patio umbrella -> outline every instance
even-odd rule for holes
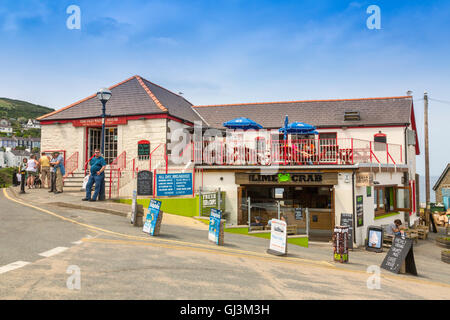
[[[287,134],[318,134],[315,127],[312,125],[300,122],[294,122],[289,124],[284,126],[284,127],[279,129],[279,132],[285,133],[285,137]]]
[[[223,126],[230,129],[245,129],[243,130],[250,129],[262,129],[263,127],[259,124],[252,120],[244,117],[240,117],[223,123]]]

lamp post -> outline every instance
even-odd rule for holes
[[[111,98],[111,92],[110,90],[106,88],[101,88],[97,93],[97,97],[100,101],[102,104],[102,121],[101,142],[101,154],[104,158],[105,136],[105,127],[106,109],[106,105],[107,101]],[[105,200],[105,183],[104,174],[103,176],[102,185],[100,190],[99,200]]]

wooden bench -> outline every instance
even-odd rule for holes
[[[287,228],[287,234],[289,235],[293,235],[297,234],[297,225],[288,225]]]
[[[250,232],[253,231],[257,231],[264,230],[264,226],[250,226],[248,231]]]

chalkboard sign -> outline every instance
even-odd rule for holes
[[[153,175],[151,171],[139,171],[137,175],[137,195],[152,195],[153,193]]]
[[[293,209],[295,210],[295,219],[298,220],[303,220],[303,208],[301,207]]]
[[[348,236],[349,234],[348,247],[351,249],[353,249],[353,214],[349,213],[341,213],[340,222],[340,226],[345,226],[349,228],[349,229]]]
[[[405,272],[417,275],[417,272],[414,259],[412,239],[404,238],[400,236],[396,236],[393,241],[392,245],[389,251],[383,261],[380,267],[394,273],[399,273],[401,268],[402,264],[405,263]]]
[[[145,140],[143,140],[138,142],[138,156],[149,156],[150,154],[150,142]]]

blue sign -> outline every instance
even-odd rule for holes
[[[192,195],[193,190],[192,183],[192,173],[180,173],[176,174],[157,174],[157,196],[173,196]]]
[[[219,244],[220,227],[222,211],[212,208],[211,210],[209,228],[208,239],[216,243],[217,244]]]
[[[148,209],[148,212],[146,217],[146,221],[143,228],[143,232],[149,233],[149,234],[153,236],[154,234],[156,223],[158,219],[159,214],[161,205],[161,201],[151,199]]]

